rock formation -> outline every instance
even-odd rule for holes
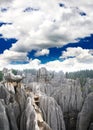
[[[87,78],[86,81],[86,82],[82,89],[82,93],[84,98],[86,98],[89,93],[93,92],[93,79],[91,79]]]
[[[12,70],[9,70],[4,68],[3,72],[4,76],[4,80],[8,82],[17,82],[17,83],[19,82],[24,78],[26,77],[24,75],[20,76],[22,75],[14,75],[12,72]]]
[[[7,89],[8,87],[8,90],[14,93],[16,92],[16,88],[17,86],[21,87],[21,83],[20,85],[21,82],[25,77],[24,73],[21,77],[21,75],[14,75],[12,72],[12,70],[9,70],[5,68],[3,70],[3,79],[2,83],[4,83],[4,85]]]
[[[43,115],[44,119],[52,129],[53,130],[65,130],[64,120],[63,119],[63,115],[62,111],[60,107],[57,103],[52,97],[42,96],[40,98],[40,104],[39,104]]]
[[[23,78],[24,80],[24,75],[21,75],[21,71],[18,75],[14,75],[10,70],[4,69],[4,81],[0,82],[0,130],[93,130],[93,95],[92,91],[93,80],[87,79],[85,85],[81,87],[81,86],[78,80],[76,80],[68,79],[64,78],[63,73],[59,73],[48,72],[45,68],[41,68],[38,72],[34,72],[34,76],[33,76],[30,81],[30,76],[32,76],[32,74],[27,75],[26,79],[22,82]]]
[[[16,92],[10,91],[9,86],[10,85],[9,83],[7,88],[7,85],[4,81],[3,84],[1,82],[0,87],[0,109],[2,114],[0,114],[0,126],[0,130],[65,130],[65,128],[62,111],[60,107],[57,103],[52,97],[48,97],[47,94],[49,90],[49,88],[47,91],[47,87],[41,91],[44,86],[42,85],[44,84],[35,83],[29,84],[29,86],[25,88],[26,87],[19,87],[17,83],[16,86]],[[13,80],[9,80],[6,78],[8,83],[8,81],[12,83],[13,88],[15,87],[14,82],[19,82],[21,81]],[[53,87],[50,84],[51,88]],[[1,118],[2,119],[4,120],[1,121]],[[11,86],[10,87],[11,89]]]
[[[46,70],[47,69],[43,67],[41,68],[37,71],[37,82],[49,82],[53,77],[53,73],[50,72]]]
[[[39,93],[46,94],[48,96],[49,96],[58,88],[53,87],[52,84],[39,82],[31,82],[33,83],[29,83],[27,87],[35,93]]]
[[[26,107],[22,114],[20,124],[20,130],[31,130],[29,129],[35,130],[39,130],[38,124],[37,123],[37,119],[35,111],[30,97],[27,98]]]
[[[78,113],[81,109],[83,101],[81,90],[81,89],[77,81],[72,80],[68,80],[67,84],[53,93],[53,95],[52,95],[57,102],[60,106],[63,111],[65,121],[66,127],[67,130],[74,130],[76,129],[76,125],[77,117]]]
[[[9,125],[9,123],[6,112],[3,100],[0,100],[0,130],[10,130]]]
[[[92,129],[93,130],[93,122],[92,124],[93,120],[93,93],[90,93],[85,100],[84,104],[81,111],[78,116],[77,126],[77,130],[89,130],[89,126],[90,128],[90,130]]]

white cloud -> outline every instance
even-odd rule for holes
[[[89,36],[92,32],[93,34],[93,13],[92,9],[93,1],[91,0],[89,2],[85,2],[84,0],[73,1],[75,0],[62,0],[64,1],[56,0],[47,0],[42,2],[42,0],[30,0],[26,1],[24,0],[20,0],[20,4],[17,0],[13,0],[9,6],[8,10],[4,13],[0,12],[0,17],[1,21],[6,22],[10,22],[14,24],[10,25],[3,25],[0,29],[0,33],[2,33],[4,38],[10,38],[12,37],[18,39],[17,43],[12,45],[12,46],[11,50],[16,51],[22,51],[27,52],[32,50],[33,49],[41,49],[53,47],[57,47],[65,45],[72,42],[76,42],[76,40],[74,39],[80,38],[84,38],[82,37]],[[22,11],[29,7],[39,9],[38,11],[24,12]],[[61,2],[65,4],[65,9],[63,6],[63,8],[58,5]],[[88,15],[85,16],[82,16],[81,17],[80,12],[84,12]]]
[[[16,52],[14,51],[5,50],[3,54],[0,54],[0,69],[1,69],[6,66],[12,62],[22,62],[29,61],[28,56],[27,58],[27,53]]]
[[[81,47],[75,48],[68,48],[66,52],[63,53],[61,57],[66,59],[63,61],[58,60],[47,62],[49,63],[43,64],[37,59],[29,61],[27,56],[27,53],[34,49],[36,50],[40,50],[41,51],[37,51],[36,55],[38,56],[42,55],[49,54],[49,52],[48,48],[55,47],[59,47],[67,44],[73,42],[73,45],[77,40],[75,39],[80,38],[82,38],[88,36],[93,33],[93,0],[86,1],[84,0],[77,0],[79,1],[71,0],[48,0],[44,1],[40,0],[27,0],[29,1],[24,0],[20,0],[20,2],[17,1],[19,0],[3,0],[3,2],[0,1],[0,7],[3,8],[7,7],[7,11],[4,12],[0,11],[0,22],[13,23],[10,25],[7,24],[0,27],[0,34],[2,34],[4,39],[5,38],[16,38],[18,41],[14,44],[12,44],[12,46],[9,50],[5,50],[3,54],[0,55],[0,68],[5,66],[5,65],[9,67],[15,67],[19,69],[26,68],[38,68],[45,65],[46,69],[60,71],[58,70],[68,71],[72,71],[82,69],[91,69],[93,65],[93,60],[92,51],[90,52],[89,50],[80,48]],[[14,60],[17,61],[28,61],[30,62],[28,64],[22,65],[11,65],[10,62]],[[34,9],[38,9],[38,11],[36,11],[24,12],[24,10],[29,7],[30,7]],[[65,7],[59,7],[58,3],[64,3]],[[83,12],[87,15],[81,16],[79,12]],[[70,56],[75,58],[67,58],[70,57]]]
[[[65,50],[62,54],[61,58],[65,58],[65,60],[57,60],[48,62],[44,64],[42,64],[40,60],[36,59],[30,60],[28,60],[26,53],[11,52],[7,50],[3,53],[5,54],[0,55],[0,69],[2,69],[2,67],[12,68],[21,70],[26,69],[38,69],[42,67],[44,67],[48,69],[48,70],[57,71],[57,72],[60,71],[68,72],[82,70],[89,69],[93,69],[93,57],[92,52],[93,50],[91,50],[91,52],[87,49],[83,49],[79,47],[75,48],[68,48],[66,52]],[[29,62],[26,64],[18,64],[14,65],[9,63],[9,61],[14,60],[14,59],[18,61],[18,60],[22,59],[20,60],[24,60]]]
[[[33,59],[35,60],[30,60],[29,63],[25,64],[17,64],[13,65],[11,64],[7,64],[6,67],[7,68],[11,69],[12,68],[19,70],[30,69],[39,69],[42,65],[41,66],[41,61],[37,59]]]
[[[47,49],[41,49],[43,50],[38,50],[35,54],[36,57],[40,56],[49,55],[49,52],[51,52]]]
[[[49,70],[56,71],[58,72],[59,71],[67,72],[71,72],[81,70],[89,69],[93,69],[93,63],[90,63],[89,65],[85,63],[79,63],[74,57],[73,59],[69,59],[62,61],[57,60],[49,62],[46,64],[45,63],[45,67]]]
[[[72,48],[67,48],[67,50],[65,51],[63,51],[62,56],[59,57],[62,58],[71,58],[76,57],[74,58],[78,61],[77,62],[81,63],[85,63],[88,64],[93,63],[93,54],[92,56],[93,53],[92,52],[93,50],[90,51],[89,49],[83,49],[80,47],[74,48],[76,47]]]
[[[36,59],[35,60],[31,60],[30,63],[27,64],[22,66],[21,67],[21,69],[28,68],[32,68],[37,69],[41,67],[45,67],[49,70],[56,71],[58,72],[59,71],[69,72],[88,69],[93,69],[93,56],[92,54],[93,50],[83,49],[79,47],[76,48],[68,48],[66,52],[65,50],[62,54],[61,58],[65,58],[65,60],[58,60],[47,62],[46,64],[42,64],[40,60]],[[16,67],[20,68],[20,67],[16,66]]]
[[[25,64],[20,64],[16,65],[8,64],[5,66],[8,68],[12,68],[20,70],[27,69],[38,69],[42,67],[44,67],[48,70],[59,72],[57,71],[70,72],[81,70],[89,69],[93,69],[93,62],[89,64],[83,62],[82,64],[82,62],[78,62],[77,59],[73,58],[71,59],[67,59],[63,61],[55,60],[56,61],[51,61],[45,64],[42,64],[40,60],[36,59],[29,61],[29,63]]]
[[[65,58],[72,57],[76,56],[75,57],[79,55],[84,51],[88,52],[86,51],[88,50],[84,50],[80,47],[74,48],[76,47],[72,48],[70,47],[66,49],[68,50],[67,51],[63,51],[62,54],[63,55],[59,58]]]
[[[27,61],[28,60],[27,55],[27,53],[17,52],[13,51],[5,50],[3,54],[0,55],[0,59],[6,60],[9,61],[14,60],[17,61],[15,60],[20,61]]]

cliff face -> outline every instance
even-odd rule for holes
[[[70,80],[66,82],[68,83],[62,88],[61,88],[53,93],[53,95],[52,95],[57,102],[60,106],[63,111],[65,123],[66,125],[66,129],[69,130],[69,129],[71,130],[75,130],[76,128],[76,126],[77,116],[81,109],[83,101],[82,94],[80,87],[77,81]]]
[[[60,107],[57,103],[52,97],[48,97],[48,96],[42,93],[40,94],[36,89],[36,94],[31,88],[31,90],[27,88],[26,89],[18,87],[16,90],[16,92],[14,93],[8,90],[4,85],[0,84],[0,121],[0,130],[65,130],[64,120],[63,119],[63,115],[62,111]]]
[[[9,125],[8,117],[7,116],[5,108],[4,103],[1,99],[0,102],[0,130],[10,130]]]
[[[93,93],[90,93],[85,100],[84,104],[81,111],[78,116],[77,125],[77,130],[89,130],[87,129],[92,130],[93,130],[93,122],[92,124],[93,120]]]
[[[63,119],[63,115],[62,111],[60,107],[57,103],[52,97],[42,96],[40,98],[40,106],[43,116],[44,119],[49,125],[52,129],[53,130],[65,130],[64,120]]]
[[[49,73],[44,69],[41,70],[43,71],[39,70],[37,78],[38,78],[37,82],[28,82],[27,85],[24,81],[24,83],[18,82],[19,83],[11,82],[4,82],[0,83],[0,130],[93,130],[93,98],[92,87],[91,89],[92,82],[88,78],[86,84],[84,85],[82,89],[78,80],[64,79],[60,78],[60,76],[56,77],[52,75],[53,78],[51,80],[51,74]]]

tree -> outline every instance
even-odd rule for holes
[[[12,69],[12,73],[15,75],[17,75],[17,70]]]
[[[0,72],[0,81],[4,80],[3,79],[3,74],[1,70]]]

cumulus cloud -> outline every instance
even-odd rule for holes
[[[48,48],[55,47],[61,47],[67,44],[72,42],[74,44],[77,40],[78,38],[82,38],[88,36],[93,33],[93,0],[88,1],[82,0],[74,1],[76,0],[48,0],[44,1],[40,0],[27,0],[29,1],[24,0],[20,0],[20,2],[17,1],[19,0],[2,0],[4,1],[0,1],[0,8],[4,9],[5,7],[7,11],[4,11],[0,10],[0,22],[11,23],[13,24],[9,24],[3,25],[0,28],[0,35],[1,33],[3,38],[13,38],[17,39],[17,41],[14,45],[13,43],[12,46],[9,50],[5,50],[3,54],[0,55],[0,67],[4,66],[5,65],[9,67],[15,67],[19,69],[26,68],[38,68],[42,66],[43,66],[50,70],[54,70],[58,71],[60,70],[69,71],[73,71],[81,69],[91,69],[93,65],[92,60],[93,62],[92,49],[91,52],[89,50],[80,48],[81,47],[75,48],[68,48],[67,51],[63,52],[61,58],[66,59],[64,60],[59,60],[51,61],[45,64],[42,64],[40,60],[36,59],[29,61],[28,57],[27,56],[28,52],[29,52],[34,49],[37,50],[36,54],[34,55],[38,56],[42,55],[46,55],[50,54]],[[14,60],[17,61],[26,61],[30,62],[24,65],[13,65],[9,64]],[[29,11],[23,11],[27,9],[28,8],[32,9]],[[65,6],[59,6],[59,2],[60,3]]]
[[[11,52],[7,50],[6,50],[3,55],[2,53],[0,56],[0,69],[2,69],[4,67],[18,69],[22,70],[25,69],[38,69],[42,67],[44,67],[48,69],[48,70],[57,71],[57,72],[60,71],[68,72],[81,70],[88,69],[93,69],[93,57],[92,52],[93,50],[83,49],[79,47],[76,48],[69,48],[65,51],[63,52],[61,57],[62,59],[58,60],[50,61],[44,64],[39,60],[38,59],[28,60],[27,55],[26,53],[12,52],[11,50]],[[28,63],[24,64],[10,64],[9,61],[16,60],[20,60],[21,58],[21,61],[28,61]],[[62,60],[64,59],[65,57],[65,60]]]
[[[82,62],[84,63],[80,62],[77,62],[79,61],[75,58],[69,58],[71,59],[67,59],[63,61],[58,60],[47,62],[46,64],[42,64],[40,60],[36,59],[29,61],[29,63],[25,64],[20,64],[16,65],[8,64],[5,66],[8,68],[12,68],[20,70],[19,69],[21,70],[26,69],[28,68],[29,69],[38,69],[42,67],[44,67],[48,70],[59,72],[57,71],[70,72],[81,70],[88,69],[93,69],[93,62],[92,62],[89,64]]]
[[[35,54],[36,57],[41,56],[48,55],[50,51],[47,49],[44,49],[37,51]]]
[[[76,59],[78,63],[84,63],[89,64],[93,63],[93,50],[85,49],[80,48],[82,47],[76,47],[78,48],[73,47],[75,48],[67,48],[67,50],[62,52],[62,56],[59,57],[62,58],[66,58],[64,59],[71,58]]]
[[[73,59],[69,59],[62,61],[57,60],[48,62],[49,63],[45,64],[45,66],[48,70],[57,71],[57,72],[60,71],[67,72],[71,72],[81,70],[89,69],[93,69],[93,63],[91,63],[88,65],[85,63],[79,63],[74,57]]]
[[[93,31],[93,13],[92,9],[93,1],[86,2],[83,0],[76,1],[72,0],[70,1],[71,0],[66,1],[66,0],[61,1],[55,0],[47,0],[42,2],[42,0],[36,1],[38,0],[30,0],[26,1],[24,0],[20,0],[20,4],[17,0],[13,0],[9,6],[8,10],[4,13],[0,12],[0,17],[1,21],[6,22],[10,22],[13,24],[9,25],[3,25],[0,29],[0,33],[3,34],[4,39],[5,38],[14,38],[18,39],[17,43],[12,45],[12,46],[11,50],[16,51],[22,51],[27,52],[32,50],[33,49],[41,49],[53,47],[57,47],[65,45],[69,43],[74,42],[73,43],[77,41],[76,39],[78,38],[82,38],[86,36],[89,36]],[[24,12],[25,8],[26,10],[28,8],[33,8],[31,9],[33,10]],[[60,8],[59,3],[61,3],[65,5],[65,6],[61,7]],[[83,14],[87,14],[83,16],[80,15]],[[38,9],[37,11],[34,9]]]
[[[13,51],[5,50],[3,54],[0,55],[0,59],[6,60],[9,61],[13,60],[17,61],[15,60],[20,61],[24,61],[28,60],[27,57],[27,53],[23,53],[19,52],[21,53]]]
[[[86,53],[87,52],[88,54],[88,50],[84,49],[83,49],[80,47],[75,48],[74,46],[74,48],[70,47],[71,48],[67,48],[67,50],[62,52],[62,56],[59,58],[64,58],[75,57],[79,55],[84,52]]]
[[[25,64],[14,64],[16,65],[11,64],[7,64],[6,67],[10,69],[13,68],[18,70],[31,69],[36,69],[36,70],[40,68],[41,67],[42,67],[41,61],[37,59],[33,59],[35,60],[30,60],[29,63]]]
[[[29,58],[27,57],[27,53],[23,53],[19,52],[21,53],[17,52],[8,50],[5,50],[3,54],[0,54],[0,69],[1,69],[6,66],[12,62],[24,62],[22,61],[26,62],[24,61],[29,61]]]

